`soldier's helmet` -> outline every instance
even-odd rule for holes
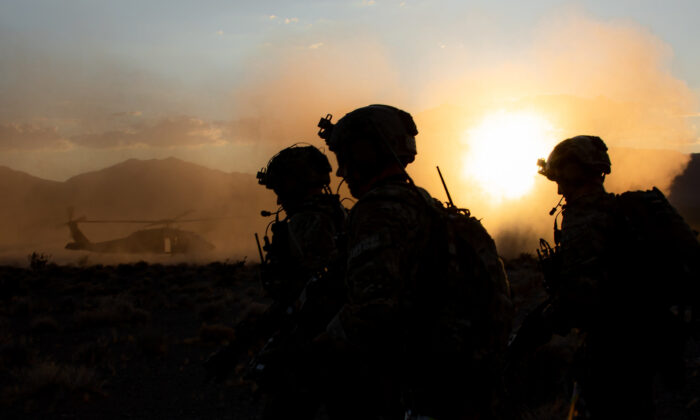
[[[580,135],[562,141],[555,146],[546,161],[542,159],[537,160],[540,167],[539,173],[545,176],[550,180],[557,181],[564,179],[570,179],[572,175],[569,172],[574,170],[575,165],[584,168],[587,174],[592,177],[598,177],[602,178],[611,172],[611,162],[607,152],[608,148],[600,137],[587,135]]]
[[[258,183],[268,189],[279,190],[283,188],[292,181],[296,185],[306,188],[320,188],[330,184],[330,173],[332,169],[328,159],[322,152],[312,145],[304,146],[294,145],[281,151],[270,159],[266,167],[260,170],[257,174]]]
[[[330,150],[337,153],[342,153],[343,149],[359,138],[364,138],[372,141],[380,152],[388,159],[395,160],[397,157],[404,166],[414,161],[417,152],[415,137],[418,133],[417,129],[412,117],[409,113],[394,107],[386,105],[374,104],[357,109],[347,114],[333,126],[329,122],[318,134],[325,139]]]

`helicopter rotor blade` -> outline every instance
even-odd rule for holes
[[[152,223],[155,221],[151,220],[114,220],[92,219],[86,219],[81,222],[84,223],[104,223],[109,224],[113,223],[120,224],[118,223],[127,224],[143,224]]]
[[[168,220],[172,222],[181,218],[193,212],[195,210],[190,210],[192,209],[185,211],[180,214],[176,216],[172,219]]]
[[[178,223],[195,222],[200,222],[211,221],[222,220],[233,219],[237,218],[232,216],[230,217],[219,217],[207,218],[187,219],[177,220]]]

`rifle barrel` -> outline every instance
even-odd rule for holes
[[[261,262],[261,266],[265,264],[265,261],[258,234],[257,235],[257,231],[254,235],[255,235],[256,242],[259,253],[260,258]]]

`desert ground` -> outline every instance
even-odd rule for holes
[[[254,419],[261,417],[262,398],[242,376],[246,364],[241,364],[224,383],[207,382],[203,364],[210,354],[235,338],[237,322],[252,312],[262,312],[267,304],[258,283],[258,265],[239,261],[216,262],[205,264],[125,263],[110,265],[53,264],[48,255],[36,254],[29,257],[23,266],[0,266],[0,410],[3,418],[120,418]],[[574,337],[556,338],[539,350],[531,365],[539,378],[528,394],[517,396],[530,402],[522,409],[526,419],[566,418],[571,380],[564,366],[573,359],[578,340]],[[700,355],[697,342],[691,340],[688,345],[687,383],[684,389],[668,391],[660,395],[659,418],[687,419],[700,417],[699,389]],[[517,310],[516,324],[545,297],[536,261],[532,256],[525,255],[506,262]],[[321,408],[317,418],[325,417]]]

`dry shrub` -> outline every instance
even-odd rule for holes
[[[231,327],[220,324],[216,324],[212,325],[202,324],[199,331],[199,335],[201,342],[220,343],[225,341],[232,342],[235,338],[235,330]]]
[[[0,343],[3,343],[10,333],[10,319],[2,314],[1,310],[0,313]]]
[[[14,296],[11,303],[9,313],[16,316],[23,316],[27,315],[31,312],[33,308],[31,303],[32,303],[29,297]]]
[[[261,303],[253,301],[243,301],[241,305],[244,308],[240,315],[239,319],[243,319],[247,318],[251,316],[258,316],[264,313],[267,309],[268,305]]]
[[[540,420],[563,419],[567,418],[570,403],[562,399],[557,399],[557,400],[544,404],[534,409],[528,410],[522,413],[523,420]]]
[[[249,297],[259,297],[261,294],[259,287],[251,286],[245,290],[245,295]]]
[[[0,348],[0,367],[17,367],[28,366],[34,355],[26,338],[27,337],[21,337],[17,339],[10,339],[7,336]]]
[[[6,387],[2,392],[2,400],[4,404],[11,406],[23,406],[27,412],[42,410],[52,411],[59,404],[73,401],[88,400],[94,396],[104,396],[102,389],[104,382],[99,379],[95,371],[84,366],[61,365],[51,361],[43,361],[27,368],[18,370],[12,373],[18,381],[15,385]]]
[[[56,320],[49,316],[38,316],[31,322],[30,327],[31,331],[35,333],[41,333],[54,332],[59,330],[59,326]]]
[[[177,308],[188,309],[192,309],[194,306],[194,300],[191,296],[184,294],[182,295],[177,297],[173,299],[173,306]]]
[[[138,336],[136,340],[139,349],[144,355],[152,357],[159,357],[165,355],[168,351],[168,346],[166,338],[161,334],[159,334],[155,331],[146,331]]]
[[[81,311],[77,312],[74,317],[76,324],[81,327],[97,327],[112,326],[118,324],[123,324],[144,323],[150,321],[150,313],[142,309],[134,307],[132,303],[122,298],[105,298],[100,300],[100,304],[98,308]]]
[[[219,318],[222,312],[224,312],[226,308],[225,302],[221,300],[215,302],[209,303],[201,306],[198,311],[198,314],[201,319],[205,321],[212,321]]]
[[[217,298],[219,294],[212,289],[210,287],[209,289],[205,289],[201,291],[202,292],[196,294],[195,299],[196,303],[201,303],[208,302],[215,298]]]
[[[211,289],[208,283],[200,281],[195,282],[184,284],[180,287],[180,293],[184,293],[189,294],[193,296],[199,293],[204,292],[211,292]]]
[[[37,253],[36,251],[31,254],[27,256],[28,261],[30,269],[35,270],[40,270],[45,269],[50,260],[51,256],[47,254],[41,253]]]
[[[51,312],[52,308],[51,302],[49,298],[43,297],[37,297],[35,296],[31,298],[30,305],[29,310],[30,308],[31,313],[36,314],[48,313]]]
[[[75,298],[69,296],[65,296],[60,299],[55,306],[55,310],[60,313],[71,314],[75,311],[78,305]]]
[[[219,289],[217,295],[219,296],[220,300],[222,300],[226,306],[228,306],[239,301],[240,299],[233,291],[226,289]]]
[[[84,363],[88,365],[94,365],[107,359],[110,351],[109,345],[105,340],[99,339],[97,340],[84,343],[79,346],[72,354],[72,360],[77,363]]]

